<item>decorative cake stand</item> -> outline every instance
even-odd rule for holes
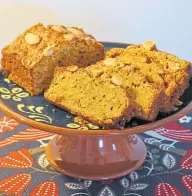
[[[184,103],[178,107],[178,111],[176,111],[167,115],[159,115],[155,122],[149,123],[139,120],[133,119],[125,128],[120,130],[118,129],[105,130],[100,128],[50,104],[44,99],[43,95],[32,97],[20,87],[0,75],[0,109],[6,114],[20,122],[35,128],[57,134],[49,143],[46,149],[46,155],[48,160],[52,167],[62,173],[73,177],[89,179],[93,180],[110,179],[116,178],[130,173],[140,167],[146,159],[146,147],[143,141],[136,134],[164,126],[163,125],[176,120],[192,110],[192,83],[191,81],[190,86],[180,100]],[[112,47],[126,47],[128,44],[112,43],[104,43],[106,50]]]

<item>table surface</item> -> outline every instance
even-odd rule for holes
[[[143,165],[139,169],[128,175],[115,180],[101,181],[95,181],[76,179],[63,175],[51,168],[44,154],[44,149],[48,142],[54,135],[50,133],[31,128],[21,124],[1,113],[0,114],[0,195],[14,195],[33,196],[35,195],[70,196],[154,196],[167,196],[188,196],[192,195],[192,120],[192,113],[188,114],[177,121],[169,124],[164,127],[159,129],[155,132],[151,130],[139,135],[145,143],[148,151],[146,160]]]
[[[97,182],[71,178],[58,173],[50,167],[45,157],[44,148],[49,140],[54,136],[51,134],[36,130],[20,124],[1,113],[0,114],[0,195],[32,195],[45,195],[49,192],[49,195],[80,196],[86,195],[93,196],[154,196],[162,195],[177,196],[183,195],[188,196],[192,195],[192,118],[192,113],[185,116],[176,122],[167,125],[163,128],[156,131],[149,131],[140,135],[146,144],[148,149],[147,159],[141,168],[131,174],[116,180]],[[173,53],[187,60],[192,60],[192,54],[191,49],[192,41],[191,37],[192,33],[191,16],[192,0],[187,0],[183,1],[179,0],[163,0],[159,1],[145,0],[121,0],[117,1],[113,0],[102,0],[92,1],[84,0],[78,1],[72,0],[68,1],[58,0],[27,0],[0,0],[0,18],[1,30],[0,49],[26,28],[34,23],[41,22],[47,24],[62,24],[70,26],[80,26],[100,40],[133,43],[141,43],[149,39],[155,41],[159,49]]]

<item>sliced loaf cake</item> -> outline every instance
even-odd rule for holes
[[[114,84],[101,75],[104,73],[97,70],[92,74],[86,69],[80,69],[76,66],[63,67],[59,66],[56,67],[54,77],[48,90],[44,94],[46,99],[50,102],[58,106],[67,110],[73,114],[80,116],[86,119],[95,124],[100,125],[106,127],[113,126],[124,118],[129,119],[129,121],[133,114],[132,105],[127,95],[127,91],[119,85]]]
[[[180,97],[188,86],[189,84],[189,78],[191,77],[190,68],[190,63],[186,61],[182,60],[175,56],[161,51],[157,51],[154,43],[150,41],[146,41],[143,45],[132,45],[124,49],[119,49],[111,50],[107,53],[106,57],[115,57],[126,64],[130,65],[135,66],[145,75],[153,81],[159,85],[164,85],[165,89],[164,95],[165,94],[164,98],[162,98],[161,111],[165,112],[169,112],[173,110],[173,106],[177,104]]]
[[[69,64],[74,63],[81,67],[82,66],[86,66],[97,61],[102,59],[104,55],[104,49],[103,45],[99,43],[91,36],[87,34],[81,29],[74,27],[67,28],[63,26],[52,26],[54,25],[45,26],[41,24],[38,24],[33,26],[28,29],[23,33],[16,38],[11,44],[3,48],[2,53],[2,70],[5,75],[8,75],[8,78],[17,84],[24,88],[32,95],[37,95],[45,90],[49,85],[52,79],[55,67],[55,66],[60,65],[65,66]]]
[[[117,58],[106,58],[106,59],[97,63],[86,68],[91,73],[95,69],[99,71],[101,69],[104,74],[101,76],[115,84],[117,80],[117,84],[122,86],[127,92],[130,98],[134,104],[134,112],[136,117],[151,121],[152,120],[153,120],[157,117],[159,110],[160,106],[160,102],[162,98],[163,94],[164,87],[162,86],[157,85],[153,82],[149,80],[149,78],[142,73],[136,66],[128,66],[130,65],[124,63]]]

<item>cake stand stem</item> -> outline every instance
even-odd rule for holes
[[[94,135],[69,135],[59,135],[52,139],[49,143],[46,149],[46,156],[52,167],[62,173],[73,177],[93,180],[97,180],[112,179],[120,177],[130,173],[140,167],[143,163],[146,157],[146,147],[142,140],[136,135],[100,135],[102,136]]]

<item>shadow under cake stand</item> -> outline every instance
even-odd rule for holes
[[[128,123],[125,128],[120,130],[118,129],[105,130],[93,125],[90,123],[77,121],[77,118],[69,113],[54,106],[47,102],[42,95],[36,96],[31,96],[24,90],[0,74],[0,109],[6,114],[20,122],[29,126],[45,131],[51,132],[57,134],[48,144],[46,148],[46,156],[51,166],[62,173],[73,177],[94,180],[100,180],[117,178],[132,172],[141,166],[145,160],[147,151],[144,143],[137,134],[160,127],[183,116],[192,110],[192,94],[192,83],[191,81],[190,86],[180,100],[184,103],[178,107],[178,111],[165,115],[159,115],[155,122],[149,123],[139,120],[133,119],[132,122]],[[106,50],[112,47],[126,47],[128,44],[112,43],[105,43],[104,44]],[[134,120],[137,124],[137,126],[132,126]]]

